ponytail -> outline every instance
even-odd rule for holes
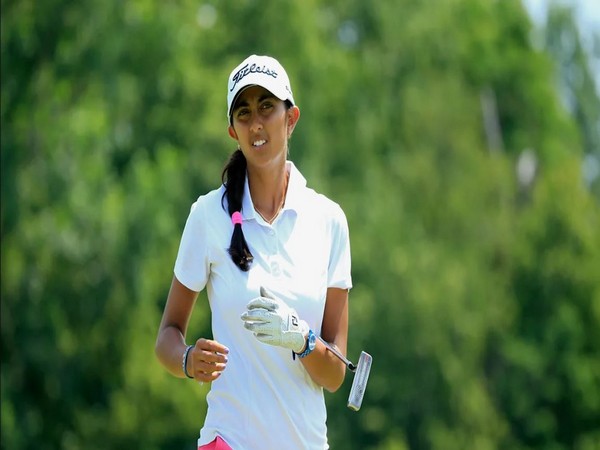
[[[244,272],[248,271],[253,260],[253,256],[250,251],[242,231],[241,217],[239,213],[242,208],[247,163],[245,157],[239,148],[230,157],[222,173],[222,181],[225,188],[225,192],[222,198],[222,206],[224,198],[227,198],[228,208],[228,212],[232,219],[234,227],[228,252],[233,262]],[[238,214],[234,216],[237,211]]]

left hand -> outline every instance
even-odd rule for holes
[[[253,332],[256,338],[263,343],[290,349],[296,353],[301,353],[305,347],[309,329],[308,325],[304,320],[300,320],[296,311],[290,307],[282,300],[278,298],[266,288],[260,287],[260,297],[255,298],[248,303],[247,309],[241,316],[245,328]]]
[[[190,352],[187,363],[188,371],[198,382],[210,382],[216,380],[225,370],[228,359],[227,355],[230,351],[227,347],[216,341],[208,339],[201,338],[196,341],[194,348]]]

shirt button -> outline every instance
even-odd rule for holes
[[[268,233],[269,233],[270,236],[274,236],[275,235],[275,231],[272,229],[270,229]]]

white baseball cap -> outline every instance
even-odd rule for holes
[[[227,97],[228,111],[227,116],[230,121],[231,119],[232,108],[238,95],[247,87],[256,85],[265,88],[282,101],[289,100],[294,106],[295,104],[288,76],[283,67],[277,60],[268,56],[252,55],[248,57],[231,72],[228,81],[228,88]]]

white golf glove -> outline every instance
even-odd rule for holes
[[[305,320],[300,320],[296,311],[265,288],[261,286],[260,291],[260,297],[255,298],[247,304],[247,309],[241,316],[245,328],[253,332],[256,338],[263,343],[290,349],[296,353],[301,353],[305,346],[307,333],[308,335],[309,327]]]

